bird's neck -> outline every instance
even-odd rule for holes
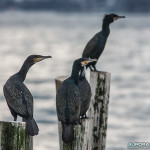
[[[102,29],[103,34],[107,36],[109,35],[110,31],[109,25],[111,25],[109,23],[105,22],[103,22]]]
[[[71,77],[75,82],[77,85],[78,83],[79,75],[80,67],[75,64],[73,66]]]
[[[81,70],[80,72],[79,79],[82,80],[85,78],[85,65]]]
[[[29,63],[30,62],[25,61],[20,70],[18,73],[22,82],[24,82],[25,79],[29,69],[33,64]]]

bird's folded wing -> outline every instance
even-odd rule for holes
[[[80,97],[78,89],[76,86],[69,84],[68,83],[67,87],[63,86],[65,84],[62,84],[57,91],[56,100],[57,115],[59,120],[63,122],[65,122],[67,117],[69,117],[69,122],[74,122],[78,120],[80,111]],[[68,111],[67,109],[67,104],[69,109]]]
[[[18,114],[22,116],[28,117],[32,117],[33,115],[33,98],[30,92],[25,85],[16,84],[10,87],[8,87],[4,86],[4,94],[7,100],[8,105]]]
[[[85,47],[83,52],[82,57],[90,58],[91,54],[95,51],[96,47],[97,47],[99,38],[98,39],[98,34],[96,34],[87,44]]]

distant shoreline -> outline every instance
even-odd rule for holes
[[[44,11],[42,10],[53,11],[74,12],[78,11],[81,12],[102,12],[106,11],[113,12],[128,12],[132,13],[137,12],[143,12],[145,13],[150,12],[150,6],[149,8],[150,2],[147,1],[144,3],[145,0],[141,0],[143,1],[142,5],[140,1],[131,0],[133,1],[131,2],[130,0],[114,1],[112,0],[111,2],[113,3],[108,3],[108,2],[101,0],[103,1],[90,1],[83,0],[85,1],[81,1],[59,0],[54,0],[56,1],[50,0],[52,1],[47,0],[43,1],[39,0],[33,1],[15,1],[11,0],[13,1],[1,1],[0,4],[0,11],[5,10],[13,9],[26,10],[37,10]]]

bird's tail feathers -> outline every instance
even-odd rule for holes
[[[38,135],[39,129],[34,119],[35,118],[31,118],[29,119],[23,118],[23,121],[26,122],[26,132],[28,135],[35,136],[33,135]]]
[[[74,125],[72,124],[63,124],[62,122],[62,127],[63,129],[62,134],[62,138],[63,142],[68,143],[72,143],[74,139]]]

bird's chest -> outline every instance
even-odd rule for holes
[[[105,46],[107,39],[107,37],[106,37],[102,35],[102,36],[99,37],[97,48],[101,50],[103,50]]]
[[[106,37],[101,36],[98,41],[98,43],[94,53],[92,54],[94,54],[93,57],[94,58],[98,59],[102,53],[105,47],[105,46],[107,39]]]

